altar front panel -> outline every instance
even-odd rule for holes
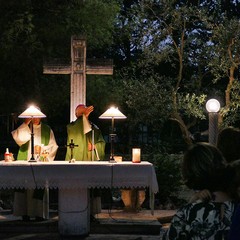
[[[101,161],[97,162],[83,161],[72,163],[65,161],[41,162],[35,162],[33,163],[25,161],[20,161],[8,162],[0,161],[0,187],[3,188],[29,188],[27,189],[50,187],[49,188],[69,189],[92,188],[109,188],[116,187],[120,188],[149,187],[154,194],[158,191],[158,185],[154,168],[152,164],[148,162],[134,163],[130,162],[112,163]]]

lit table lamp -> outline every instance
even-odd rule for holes
[[[17,117],[22,118],[32,118],[30,119],[37,118],[45,118],[46,116],[46,115],[42,113],[39,109],[34,106],[31,106],[28,108],[22,113]],[[33,123],[32,119],[30,123],[31,133],[31,159],[28,161],[32,162],[36,162],[35,158],[34,157],[34,136],[33,127]]]
[[[112,120],[111,131],[110,137],[111,139],[111,147],[110,162],[117,162],[114,159],[114,145],[113,147],[114,139],[116,134],[114,134],[114,119],[126,119],[126,116],[119,111],[118,108],[114,107],[111,107],[103,113],[99,118],[102,119],[110,119]]]

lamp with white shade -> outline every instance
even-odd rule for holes
[[[38,108],[32,105],[23,112],[17,117],[22,118],[31,118],[30,126],[31,132],[31,157],[29,161],[32,162],[36,162],[35,158],[34,157],[34,140],[33,123],[33,118],[44,118],[47,116],[41,112]]]
[[[116,135],[115,133],[114,135],[114,119],[126,119],[126,116],[122,113],[121,113],[117,107],[111,107],[105,111],[101,116],[98,117],[101,119],[111,119],[111,131],[110,135],[111,143],[111,147],[110,160],[108,161],[113,162],[117,162],[114,159],[114,139]]]

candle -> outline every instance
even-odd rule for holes
[[[133,148],[132,151],[132,162],[136,163],[140,163],[141,161],[141,156],[140,158],[141,153],[141,149],[139,148]]]

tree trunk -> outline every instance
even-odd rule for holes
[[[229,70],[229,80],[225,93],[225,104],[226,108],[228,108],[231,102],[231,96],[230,98],[231,89],[234,79],[234,75],[235,67],[233,66],[231,66]]]

